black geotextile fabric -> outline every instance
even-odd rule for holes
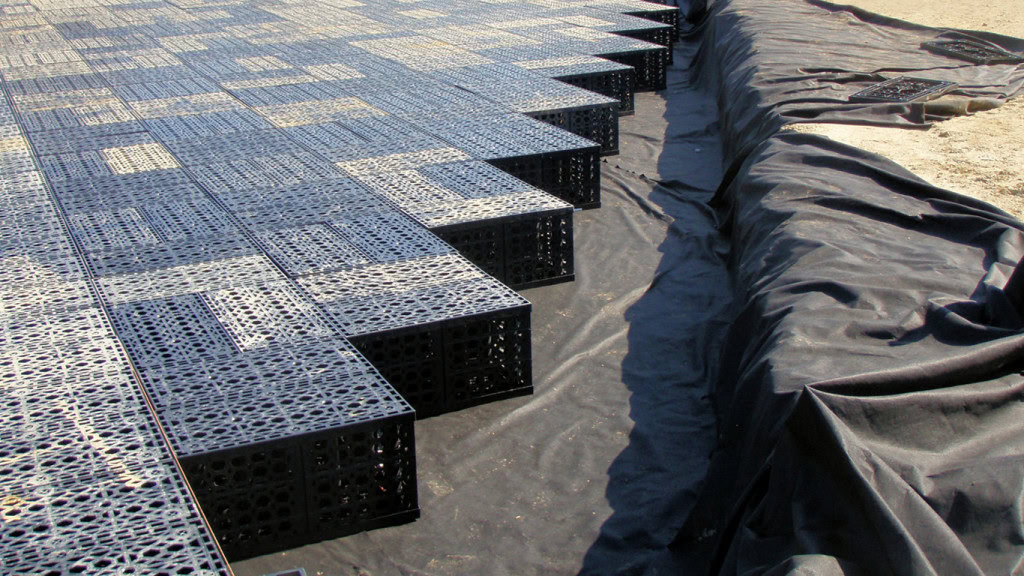
[[[709,203],[722,176],[714,97],[689,83],[680,65],[669,72],[670,88],[663,95],[637,94],[637,115],[621,118],[621,153],[602,164],[602,208],[575,213],[576,281],[522,292],[532,303],[534,394],[416,422],[417,476],[422,517],[414,523],[373,531],[233,564],[237,576],[257,576],[302,566],[309,576],[510,575],[610,573],[643,568],[674,539],[694,499],[715,439],[713,411],[707,394],[709,375],[717,369],[716,352],[726,331],[731,289],[725,258],[727,251]],[[677,60],[692,61],[697,42],[678,47]]]
[[[921,41],[954,35],[813,1],[736,0],[716,3],[708,10],[700,73],[719,89],[725,161],[732,164],[714,201],[730,243],[735,313],[712,394],[718,418],[719,442],[701,494],[671,550],[671,560],[650,566],[651,573],[774,574],[1017,574],[1024,570],[1024,377],[1024,321],[1002,289],[1024,252],[1024,224],[984,203],[934,187],[886,159],[818,136],[777,130],[786,123],[816,121],[898,126],[928,120],[928,106],[846,104],[845,97],[886,73],[957,81],[964,96],[1003,98],[1021,92],[1024,66],[973,66],[919,50]],[[1019,52],[1024,41],[987,35],[984,39]]]
[[[888,78],[907,76],[954,82],[960,86],[950,94],[979,99],[1004,99],[1024,90],[1024,67],[1012,65],[979,66],[921,49],[921,42],[943,39],[974,39],[1016,52],[1024,52],[1024,40],[987,33],[929,28],[817,0],[721,0],[709,6],[698,0],[688,9],[694,18],[703,17],[705,26],[699,62],[705,81],[720,88],[720,101],[730,103],[721,109],[723,136],[727,162],[749,153],[749,149],[786,124],[797,122],[839,123],[899,127],[927,127],[927,122],[950,116],[947,107],[938,103],[882,104],[848,103],[849,95]]]
[[[1022,224],[988,206],[933,187],[886,160],[817,136],[790,133],[772,137],[754,150],[722,193],[731,206],[731,246],[738,313],[731,327],[713,397],[719,416],[720,442],[696,508],[674,546],[676,565],[721,574],[791,573],[803,568],[819,574],[1009,574],[1019,569],[1024,545],[1024,379],[1019,375],[1024,357],[1024,323],[1001,289],[1024,252]]]
[[[1024,378],[1018,375],[1024,323],[1000,289],[1024,251],[1023,225],[988,205],[934,187],[880,157],[815,136],[778,131],[788,122],[821,121],[911,127],[942,117],[946,109],[915,105],[850,105],[845,97],[884,77],[905,74],[958,81],[965,96],[988,99],[1016,95],[1024,84],[1024,67],[978,67],[918,50],[920,42],[952,34],[804,0],[723,0],[711,5],[683,5],[691,30],[678,45],[667,91],[638,96],[638,113],[621,121],[621,153],[603,164],[603,208],[576,214],[576,282],[523,292],[533,303],[534,394],[416,423],[421,519],[412,524],[368,532],[234,565],[239,576],[257,575],[297,567],[317,575],[592,574],[1004,574],[1024,570]],[[981,35],[1007,49],[1024,50],[1022,40]]]

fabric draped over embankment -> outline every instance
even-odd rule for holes
[[[871,105],[847,103],[846,96],[884,77],[908,75],[958,82],[961,97],[1006,99],[1024,91],[1024,65],[976,66],[920,50],[921,42],[968,33],[925,28],[817,1],[735,0],[690,7],[691,18],[704,12],[704,41],[694,74],[717,87],[727,175],[715,199],[731,242],[735,316],[712,395],[719,419],[719,442],[697,503],[672,547],[672,557],[649,572],[702,569],[713,574],[1015,574],[1024,571],[1024,357],[1024,321],[1002,289],[1024,252],[1024,224],[989,205],[933,186],[885,158],[817,136],[784,131],[786,123],[815,121],[910,127],[934,119],[927,104]],[[1024,41],[987,34],[971,34],[1011,50],[1024,50]]]

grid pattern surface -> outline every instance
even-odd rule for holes
[[[638,0],[573,0],[545,2],[298,0],[0,0],[0,432],[6,440],[0,448],[0,573],[228,574],[222,552],[235,559],[417,517],[412,407],[425,416],[531,391],[528,302],[509,289],[572,279],[572,209],[599,205],[598,156],[617,150],[617,114],[631,110],[633,90],[656,89],[663,80],[677,10]]]

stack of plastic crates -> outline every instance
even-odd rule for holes
[[[560,50],[539,50],[527,52],[520,50],[513,50],[506,54],[495,52],[493,57],[543,76],[602,95],[613,98],[619,102],[618,109],[620,115],[632,115],[635,110],[635,71],[632,67],[593,56],[568,54]]]
[[[218,574],[229,571],[189,488],[229,558],[241,558],[417,518],[413,419],[531,392],[530,304],[510,289],[573,279],[573,207],[599,206],[599,154],[617,150],[617,112],[632,110],[633,91],[663,84],[666,48],[606,32],[662,33],[614,13],[664,18],[664,10],[626,1],[591,8],[609,16],[599,22],[580,19],[587,3],[554,6],[396,0],[348,6],[316,1],[226,4],[126,2],[68,6],[56,0],[2,3],[0,133],[2,239],[0,425],[8,441],[0,450],[0,554],[4,574],[119,572]]]
[[[505,115],[426,120],[418,124],[421,129],[446,141],[472,158],[485,161],[528,183],[580,208],[600,206],[600,149],[599,144],[519,114]]]
[[[585,50],[585,54],[596,56],[632,67],[635,71],[635,90],[639,92],[662,90],[666,87],[666,68],[669,62],[669,48],[660,45],[615,34],[594,28],[564,25],[555,27],[532,28],[519,33],[548,45],[555,46],[562,44],[568,45],[569,50]]]
[[[604,96],[545,77],[511,64],[492,64],[475,67],[466,67],[436,72],[434,76],[452,85],[481,95],[514,111],[563,129],[599,144],[601,155],[618,154],[618,130],[619,100]]]
[[[518,289],[571,280],[574,272],[572,206],[549,195],[485,162],[468,159],[438,163],[405,170],[362,173],[359,178],[366,186],[386,197],[489,274],[510,286]]]
[[[33,159],[28,139],[16,122],[5,93],[0,92],[0,211],[4,224],[0,234],[0,435],[4,439],[0,447],[0,571],[7,575],[123,573],[217,575],[229,572],[152,416],[103,308],[98,303],[86,272]]]

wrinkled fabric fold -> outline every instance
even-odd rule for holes
[[[721,354],[722,367],[711,394],[718,419],[719,443],[695,507],[663,562],[652,563],[648,573],[779,574],[1008,574],[1021,568],[1024,478],[1024,323],[1003,288],[1024,253],[1024,225],[993,206],[931,185],[885,158],[817,136],[787,132],[786,124],[806,121],[915,127],[932,120],[925,105],[858,105],[846,103],[846,96],[886,76],[907,75],[959,82],[961,97],[1002,99],[1021,93],[1024,66],[972,66],[920,50],[920,42],[974,33],[931,29],[815,0],[787,2],[735,0],[711,5],[697,71],[718,90],[726,176],[714,199],[729,238],[735,318]],[[1010,50],[1024,49],[1024,41],[988,34],[975,35]]]

